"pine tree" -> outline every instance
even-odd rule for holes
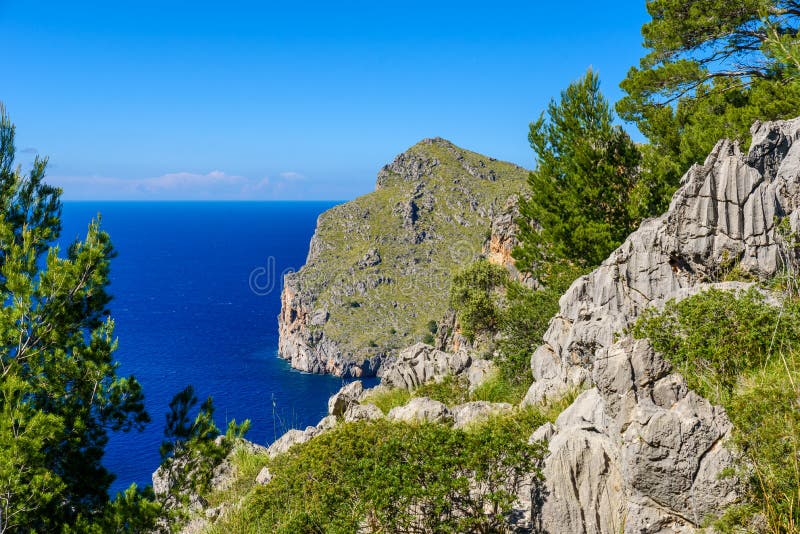
[[[631,68],[621,86],[627,95],[616,105],[622,119],[634,122],[651,143],[643,149],[643,181],[652,195],[642,201],[642,215],[654,215],[664,210],[681,177],[693,163],[701,163],[719,139],[726,138],[748,143],[750,126],[756,121],[792,118],[800,113],[800,41],[797,36],[800,25],[800,2],[793,0],[742,0],[735,2],[720,0],[648,0],[646,4],[652,20],[643,26],[644,45],[649,51],[637,67]]]
[[[620,127],[613,125],[613,113],[600,91],[599,77],[589,69],[586,75],[562,92],[560,101],[551,101],[545,114],[530,125],[529,140],[537,158],[537,167],[529,176],[530,198],[519,200],[522,219],[519,245],[513,252],[520,268],[536,273],[542,280],[547,278],[548,270],[562,260],[583,267],[597,265],[630,233],[636,223],[634,206],[637,170],[640,160],[639,152],[629,137]]]
[[[144,409],[142,389],[134,377],[119,377],[113,355],[117,345],[107,306],[111,298],[106,290],[109,281],[110,261],[115,254],[108,235],[100,229],[99,220],[90,223],[85,239],[73,243],[64,253],[55,243],[61,231],[60,190],[44,183],[47,160],[37,157],[28,175],[15,166],[14,128],[4,110],[0,108],[0,323],[0,517],[0,532],[16,529],[42,531],[59,530],[101,514],[108,502],[107,490],[114,477],[101,464],[109,432],[142,428],[149,418]]]

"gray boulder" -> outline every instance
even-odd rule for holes
[[[454,428],[463,428],[473,424],[484,422],[494,416],[511,411],[514,407],[508,403],[494,403],[483,401],[475,401],[457,405],[451,409],[454,421]]]
[[[370,421],[384,418],[384,414],[376,405],[369,403],[365,404],[359,404],[350,406],[344,415],[345,422]]]
[[[452,354],[438,350],[431,346],[422,343],[418,343],[401,351],[395,360],[385,366],[380,373],[383,384],[389,387],[403,388],[412,390],[428,382],[442,380],[445,376],[458,374],[468,368],[471,362],[470,356],[463,352]]]
[[[273,476],[268,467],[263,467],[259,472],[255,479],[256,484],[265,485],[269,483],[273,477]]]
[[[338,421],[337,417],[333,415],[328,415],[321,420],[315,427],[317,435],[332,429],[335,427]]]
[[[452,422],[453,418],[452,414],[445,404],[435,400],[425,397],[417,397],[410,400],[406,405],[393,408],[387,416],[389,420],[413,423],[428,422],[435,422],[439,423]]]
[[[358,404],[361,395],[363,391],[363,384],[359,381],[354,381],[342,387],[339,391],[329,398],[328,405],[328,414],[335,416],[342,416],[351,405]]]
[[[317,432],[315,427],[307,427],[305,430],[291,429],[284,434],[268,447],[267,453],[271,459],[286,452],[293,446],[307,442],[315,436]]]
[[[533,432],[529,438],[528,442],[529,444],[542,443],[548,443],[556,431],[556,427],[550,422],[546,422],[539,427]]]
[[[466,370],[465,372],[469,383],[469,391],[472,392],[485,382],[497,372],[497,367],[492,361],[483,359],[474,359]]]

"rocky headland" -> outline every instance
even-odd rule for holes
[[[482,251],[494,217],[503,213],[510,200],[525,190],[526,169],[465,150],[441,138],[423,140],[395,158],[378,173],[376,191],[333,208],[320,216],[304,268],[285,277],[279,319],[279,355],[300,371],[348,376],[374,376],[386,359],[396,356],[399,350],[432,335],[429,324],[440,320],[446,311],[450,279],[454,271],[472,262]],[[506,243],[497,241],[493,246],[499,256],[510,251]]]

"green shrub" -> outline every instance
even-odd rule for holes
[[[491,264],[485,259],[480,259],[453,277],[450,295],[450,306],[455,310],[462,332],[466,338],[472,342],[477,333],[494,330],[498,324],[499,316],[499,311],[495,296],[496,290],[503,286],[508,277],[507,271],[501,267]]]
[[[434,337],[431,333],[427,333],[423,336],[422,340],[424,344],[425,343],[429,345],[432,345],[435,341]]]
[[[743,458],[737,473],[747,483],[748,495],[744,503],[729,510],[717,527],[724,532],[734,532],[738,526],[745,525],[755,513],[763,514],[770,532],[800,532],[800,411],[797,406],[800,395],[800,359],[796,352],[785,358],[776,355],[766,365],[743,377],[737,390],[725,406],[734,425],[733,444]]]
[[[494,532],[500,531],[515,498],[506,488],[508,483],[518,483],[529,473],[539,474],[535,464],[542,454],[541,446],[528,444],[527,437],[541,419],[535,412],[521,412],[512,416],[499,417],[471,430],[457,430],[438,424],[413,425],[380,421],[342,424],[333,430],[291,450],[271,463],[273,478],[268,485],[256,488],[239,509],[225,517],[212,531],[263,532]]]
[[[762,294],[754,288],[740,294],[712,289],[678,302],[669,301],[662,312],[647,311],[633,327],[634,337],[648,337],[655,349],[661,352],[686,379],[689,387],[717,403],[724,403],[730,395],[740,375],[765,363],[770,355],[800,347],[800,305],[788,301],[782,310],[766,303]]]
[[[518,282],[509,279],[506,284],[506,306],[500,313],[499,328],[501,333],[499,347],[501,356],[496,361],[503,378],[513,385],[529,385],[532,380],[530,368],[530,360],[533,350],[539,345],[552,317],[556,315],[559,309],[559,298],[584,271],[565,262],[551,267],[549,276],[550,284],[546,287],[536,290],[531,289]]]
[[[505,402],[515,404],[520,403],[524,397],[531,382],[510,380],[499,371],[490,376],[470,394],[469,399],[470,401]],[[527,369],[529,375],[530,373],[530,367],[528,364]]]
[[[422,385],[413,392],[413,397],[427,397],[451,406],[467,402],[470,400],[469,395],[469,385],[467,379],[462,375],[446,375],[442,380],[429,382]]]

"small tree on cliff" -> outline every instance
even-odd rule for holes
[[[521,220],[520,243],[512,253],[521,268],[536,273],[544,281],[549,276],[548,269],[562,260],[584,267],[598,264],[631,232],[636,222],[631,210],[640,156],[636,146],[621,128],[613,125],[613,114],[601,91],[598,75],[589,69],[584,77],[570,85],[561,95],[560,101],[551,101],[545,114],[530,125],[529,141],[537,157],[537,168],[529,174],[530,198],[520,198]]]

